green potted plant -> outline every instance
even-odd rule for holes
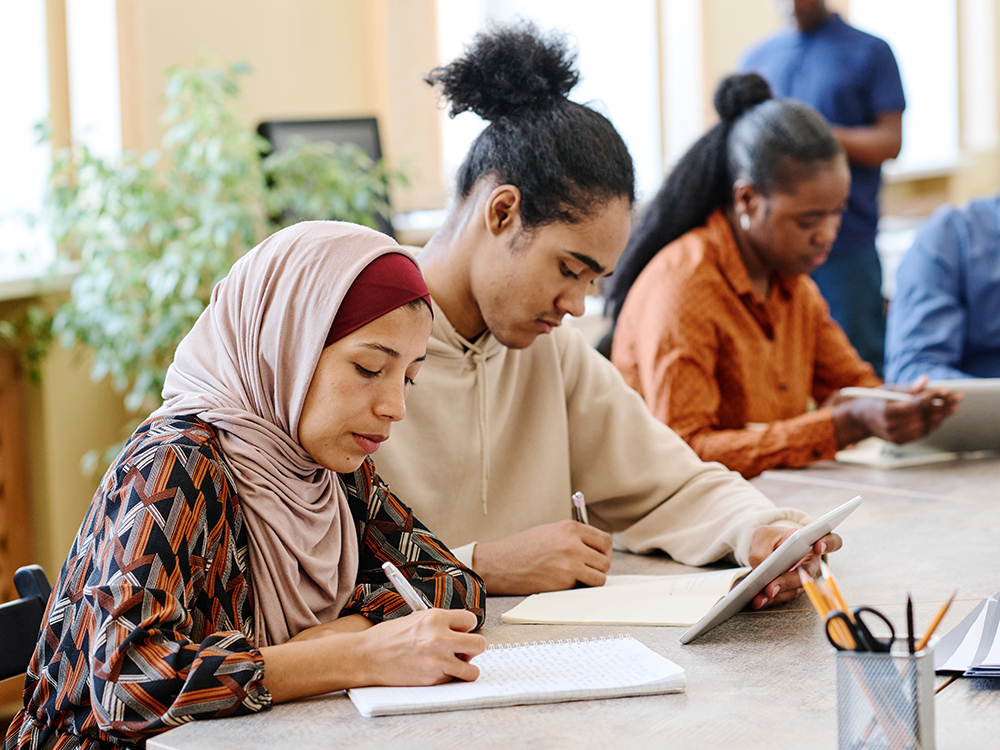
[[[268,143],[240,124],[234,109],[242,66],[208,67],[172,70],[166,92],[165,120],[169,126],[159,149],[143,154],[127,152],[111,163],[80,147],[65,150],[54,162],[48,202],[49,221],[61,253],[79,262],[69,300],[55,312],[52,328],[66,347],[82,344],[94,352],[92,378],[112,377],[115,388],[125,393],[126,408],[141,418],[158,404],[164,378],[176,347],[209,302],[210,291],[241,255],[270,233],[297,220],[334,218],[375,226],[377,213],[389,217],[387,183],[404,180],[401,174],[373,163],[359,147],[297,142],[261,161]],[[83,462],[92,471],[99,463],[93,451]],[[119,446],[110,447],[103,462],[112,459]]]

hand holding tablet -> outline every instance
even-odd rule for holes
[[[836,534],[831,532],[813,543],[800,560],[793,563],[788,570],[779,572],[772,581],[766,582],[762,590],[751,599],[749,608],[756,610],[777,605],[795,599],[804,590],[796,569],[803,568],[812,575],[820,575],[819,562],[822,555],[836,551],[842,547],[842,539]],[[799,529],[783,526],[763,526],[755,530],[752,538],[749,560],[750,568],[755,568],[763,562]]]
[[[686,644],[725,621],[748,605],[772,581],[790,569],[809,553],[814,543],[828,534],[860,505],[861,497],[857,496],[808,525],[794,532],[721,600],[698,622],[681,636],[681,643]]]

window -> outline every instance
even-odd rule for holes
[[[907,103],[903,118],[903,141],[902,150],[891,170],[898,173],[939,169],[955,166],[959,157],[957,19],[956,0],[881,0],[877,2],[855,2],[850,5],[849,21],[854,26],[884,39],[892,49],[899,67]]]
[[[115,0],[66,0],[67,52],[69,71],[71,130],[74,143],[84,144],[95,154],[108,160],[120,155],[122,148],[116,5]]]
[[[46,177],[51,165],[50,150],[46,144],[39,144],[34,126],[47,117],[49,109],[49,89],[46,44],[46,24],[43,0],[24,0],[16,3],[4,3],[0,12],[0,69],[7,71],[3,77],[2,100],[7,103],[0,118],[0,217],[0,279],[6,280],[39,275],[53,257],[53,247],[46,231],[36,220],[41,210]]]
[[[2,101],[16,105],[6,107],[0,120],[0,184],[0,281],[15,283],[4,291],[25,289],[17,280],[34,279],[45,273],[54,257],[54,245],[41,219],[46,182],[51,166],[51,145],[38,142],[37,124],[49,117],[50,98],[45,0],[25,0],[17,3],[4,3],[0,12],[0,65],[4,71]],[[102,157],[113,158],[121,152],[121,127],[118,73],[116,10],[115,0],[66,0],[66,30],[72,138]]]
[[[462,54],[463,46],[479,31],[488,29],[491,23],[506,24],[522,19],[532,21],[543,31],[556,30],[571,36],[578,52],[577,62],[581,80],[570,96],[575,101],[589,105],[609,118],[621,134],[632,155],[636,170],[636,186],[639,199],[647,199],[654,195],[663,177],[660,120],[657,0],[634,0],[618,5],[612,13],[604,3],[582,3],[572,0],[438,0],[439,57],[446,62]],[[446,116],[442,126],[445,180],[448,188],[472,141],[486,124],[473,114],[464,114],[452,120]]]

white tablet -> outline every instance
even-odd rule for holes
[[[808,554],[813,544],[835,528],[861,504],[861,496],[856,497],[795,532],[777,548],[722,599],[703,617],[682,635],[680,642],[686,644],[725,621],[748,605],[765,586]]]
[[[981,451],[1000,451],[1000,378],[931,381],[928,388],[944,387],[951,391],[960,391],[965,394],[955,414],[946,418],[936,430],[923,438],[899,445],[892,444],[875,438],[868,438],[855,446],[838,452],[836,456],[837,461],[891,469],[959,459]],[[863,395],[867,389],[840,389],[846,395]]]
[[[932,381],[927,387],[944,387],[952,391],[961,391],[964,395],[957,412],[943,421],[938,429],[921,439],[905,444],[899,448],[915,448],[927,451],[969,452],[987,450],[1000,450],[1000,379],[996,378]]]

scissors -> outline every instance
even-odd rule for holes
[[[886,616],[876,609],[866,606],[861,606],[852,610],[853,618],[843,611],[835,610],[829,613],[826,620],[826,634],[829,641],[837,650],[842,651],[850,650],[864,652],[888,653],[896,637],[893,626]],[[849,648],[844,644],[838,641],[831,629],[835,621],[842,621],[853,638],[855,643],[854,648]],[[880,620],[888,630],[889,636],[885,638],[879,638],[873,635],[870,628],[865,621],[866,615],[868,619],[874,617]]]

